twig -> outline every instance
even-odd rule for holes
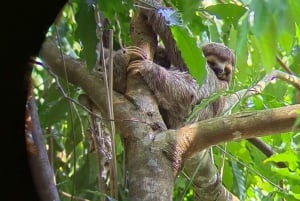
[[[239,103],[242,98],[246,98],[255,95],[260,94],[270,82],[277,78],[287,82],[287,83],[291,84],[300,91],[300,80],[297,76],[293,75],[277,70],[273,70],[273,71],[264,76],[258,83],[249,89],[244,89],[234,93],[227,97],[227,100],[226,105],[224,109],[225,112],[229,110],[234,107],[237,103]]]
[[[290,84],[291,84],[299,90],[300,90],[300,79],[296,76],[290,74],[277,70],[273,70],[273,71],[264,76],[265,77],[254,86],[255,87],[250,88],[246,94],[246,96],[250,96],[258,94],[260,94],[268,84],[276,78],[280,79],[289,83]]]
[[[92,111],[84,105],[72,98],[67,95],[64,90],[60,83],[57,75],[52,71],[50,66],[46,63],[42,63],[34,60],[31,60],[32,63],[44,67],[53,78],[54,78],[58,88],[64,98],[71,101],[79,106],[89,114],[94,116],[98,118],[102,121],[106,121],[123,122],[132,122],[145,124],[150,126],[152,125],[147,122],[138,120],[130,119],[124,119],[120,120],[116,119],[110,119],[104,118],[96,113]]]
[[[112,77],[113,69],[113,55],[112,57],[113,41],[112,32],[110,29],[109,54],[109,65],[110,73],[107,72],[104,55],[102,37],[102,32],[101,21],[99,11],[96,5],[93,5],[95,14],[95,20],[97,25],[96,28],[97,36],[99,43],[99,49],[100,57],[98,57],[99,61],[96,61],[96,65],[103,66],[104,76],[104,82],[107,94],[107,101],[109,116],[110,119],[113,119],[113,91],[112,87],[113,83],[113,75]],[[116,199],[118,198],[117,171],[117,169],[115,141],[115,128],[114,121],[110,121],[110,129],[112,148],[112,157],[110,175],[110,196]],[[102,57],[101,59],[99,58]],[[102,65],[101,63],[102,60]]]
[[[280,59],[278,55],[276,55],[276,59],[277,61],[285,71],[292,75],[295,75],[293,71],[281,60],[283,59]]]
[[[229,157],[242,165],[251,171],[265,180],[275,187],[279,189],[281,192],[285,192],[286,190],[282,188],[278,185],[273,182],[257,171],[253,168],[249,166],[245,163],[239,160],[231,154],[222,148],[218,145],[215,146],[223,152],[226,153]]]
[[[113,192],[112,194],[117,200],[118,196],[118,184],[117,179],[118,181],[117,174],[117,161],[116,157],[117,157],[116,151],[115,134],[115,126],[114,121],[110,121],[111,135],[111,141],[112,155],[111,172],[111,190],[113,189],[114,194]],[[113,105],[113,51],[112,53],[113,47],[113,30],[110,29],[109,32],[109,52],[109,82],[109,107],[109,117],[110,119],[114,119]]]
[[[272,149],[269,145],[265,143],[261,140],[258,138],[249,138],[251,139],[246,139],[250,142],[261,151],[268,157],[272,156],[272,155],[276,154],[276,152],[272,150]],[[286,168],[287,166],[282,162],[278,162],[277,164],[276,162],[277,167],[282,168]]]
[[[71,200],[82,201],[90,201],[90,200],[83,198],[71,195],[72,194],[70,194],[62,191],[58,192],[66,197],[73,199]]]

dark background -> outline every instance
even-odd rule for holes
[[[34,0],[16,2],[12,1],[4,1],[0,4],[2,9],[0,16],[1,21],[0,26],[1,46],[1,71],[0,75],[1,85],[1,102],[3,112],[1,116],[1,151],[2,155],[0,164],[2,176],[1,181],[1,200],[21,200],[28,201],[39,200],[31,178],[26,156],[25,143],[24,121],[25,111],[26,96],[28,88],[28,80],[25,75],[30,75],[31,68],[28,62],[30,57],[38,55],[39,50],[44,38],[45,34],[66,2],[65,0],[46,0],[42,1]]]

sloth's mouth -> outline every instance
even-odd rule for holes
[[[229,82],[231,78],[231,71],[227,71],[225,70],[224,72],[224,70],[217,67],[212,67],[212,69],[216,75],[219,80],[220,78],[220,80]]]

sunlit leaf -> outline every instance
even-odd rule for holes
[[[297,163],[300,162],[298,158],[296,157],[295,153],[289,152],[284,152],[286,153],[281,153],[275,154],[271,156],[263,162],[268,162],[272,161],[273,162],[284,162],[288,163],[288,167],[292,170],[296,170],[294,169],[298,166]]]
[[[197,46],[197,42],[196,38],[191,36],[188,31],[188,30],[182,27],[175,26],[171,26],[171,30],[175,40],[176,40],[176,44],[177,46],[181,51],[182,56],[187,65],[189,69],[189,71],[192,75],[198,82],[198,83],[202,83],[206,74],[205,65],[205,61],[202,52],[201,48]]]
[[[184,11],[183,14],[184,21],[185,20],[189,20],[193,18],[196,11],[199,7],[200,5],[200,1],[198,0],[191,0],[187,1],[183,0],[179,0],[176,2],[176,6],[179,11]]]
[[[272,167],[272,170],[277,173],[278,173],[279,176],[286,178],[291,180],[292,183],[292,181],[299,182],[300,180],[300,173],[299,171],[297,172],[290,171],[288,168],[280,168]]]
[[[299,27],[300,25],[299,11],[300,9],[300,1],[291,0],[287,0],[289,6],[288,9],[289,7],[289,12],[286,13],[291,13],[293,17],[291,21],[295,21]]]
[[[251,24],[251,28],[253,33],[258,36],[262,36],[260,35],[264,32],[271,20],[272,16],[268,11],[266,3],[264,0],[252,0],[250,4],[250,11],[249,20]]]
[[[209,6],[205,8],[206,11],[211,14],[216,16],[216,17],[225,21],[225,22],[233,24],[235,26],[236,26],[240,18],[244,15],[247,10],[246,8],[235,4],[217,4],[215,5]]]

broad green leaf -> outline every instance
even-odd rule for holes
[[[284,153],[282,153],[274,154],[264,161],[265,163],[268,162],[284,162],[288,163],[288,165],[289,169],[294,170],[299,166],[296,164],[300,162],[295,153],[291,152],[292,151],[288,151]]]
[[[247,37],[249,33],[249,24],[248,17],[249,13],[248,12],[242,17],[241,17],[239,26],[237,28],[237,39],[236,44],[237,55],[240,52],[244,52],[247,48]]]
[[[216,16],[216,17],[225,21],[225,23],[230,23],[234,25],[234,27],[236,27],[240,18],[244,15],[247,10],[246,8],[235,4],[217,4],[215,5],[209,6],[205,8],[205,12],[206,11],[211,14]]]
[[[198,14],[200,13],[197,13],[193,15],[193,17],[187,20],[184,19],[184,23],[186,23],[189,28],[194,35],[202,35],[203,32],[207,31],[207,26],[203,24],[203,21],[200,15]]]
[[[115,15],[117,14],[119,16],[125,17],[125,16],[129,17],[129,10],[132,9],[133,4],[133,0],[122,1],[118,0],[102,1],[104,0],[97,0],[98,6],[99,4],[99,8],[103,13],[104,11],[105,16],[109,19],[111,23],[113,23],[115,19]],[[126,19],[129,20],[129,18]]]
[[[283,98],[287,91],[287,85],[282,83],[283,81],[277,78],[275,83],[271,83],[267,86],[263,92],[265,101],[268,103],[269,107],[273,108],[283,106]]]
[[[274,67],[276,61],[275,57],[277,52],[277,36],[275,31],[274,33],[274,29],[270,28],[260,35],[262,36],[257,36],[256,41],[256,46],[258,47],[258,51],[261,56],[261,63],[264,69],[268,72]],[[275,25],[272,23],[271,23],[271,24]]]
[[[178,2],[177,0],[177,9],[182,12],[182,14],[183,20],[188,21],[189,21],[195,17],[195,13],[197,9],[198,9],[200,5],[200,1],[198,0],[191,0],[187,1],[183,0],[179,0]]]
[[[190,30],[194,35],[200,35],[202,31],[207,30],[207,27],[203,24],[203,20],[200,15],[199,13],[204,11],[201,10],[203,9],[199,9],[200,3],[200,1],[196,0],[188,1],[178,0],[175,5],[177,9],[176,12],[180,12],[182,21]]]
[[[274,188],[274,186],[273,186],[268,182],[267,182],[264,180],[260,178],[257,178],[257,186],[258,186],[264,191],[269,192],[273,192]],[[267,196],[270,197],[270,196],[271,195]],[[273,200],[272,197],[271,200]]]
[[[227,151],[239,159],[246,163],[251,163],[252,160],[249,154],[249,151],[246,146],[246,142],[243,140],[244,141],[235,142],[231,142],[227,144]]]
[[[99,8],[104,15],[108,20],[110,24],[108,28],[114,30],[114,41],[114,49],[120,49],[119,45],[121,45],[117,42],[122,42],[122,45],[127,44],[125,45],[130,44],[131,39],[130,36],[130,25],[130,14],[133,8],[133,0],[124,1],[118,0],[108,0],[110,1],[97,0],[99,7]],[[121,37],[122,41],[119,41],[119,36]]]
[[[236,66],[234,74],[238,80],[239,80],[246,85],[246,81],[249,79],[249,75],[251,74],[251,66],[249,67],[247,62],[249,55],[247,45],[248,36],[249,28],[249,24],[247,18],[247,16],[244,16],[241,20],[241,24],[238,26],[236,35],[236,47],[235,51],[236,57]],[[230,41],[230,43],[234,43],[232,42]]]
[[[297,183],[298,184],[299,184],[300,178],[300,173],[298,169],[298,172],[291,171],[287,168],[280,168],[272,167],[272,171],[276,172],[279,176],[292,180],[289,182],[293,182],[292,181]]]
[[[115,135],[116,145],[116,151],[117,153],[115,154],[119,155],[122,154],[124,150],[123,147],[120,135],[118,134]]]
[[[180,49],[182,56],[188,67],[191,74],[198,82],[198,83],[202,83],[206,74],[205,65],[205,60],[203,56],[201,48],[197,46],[197,42],[196,38],[190,35],[187,29],[186,29],[182,27],[175,26],[171,26],[171,30],[173,35],[176,42],[177,47]]]
[[[279,36],[278,41],[279,39],[279,43],[283,50],[284,51],[289,53],[289,51],[290,53],[294,42],[294,37],[290,33],[286,31],[282,31]]]
[[[235,51],[237,44],[238,40],[237,39],[237,33],[238,33],[236,29],[235,30],[233,26],[230,27],[229,35],[227,39],[227,46],[232,49],[233,49],[233,50],[236,55],[236,51]]]
[[[83,145],[79,146],[84,138],[84,134],[82,130],[82,127],[81,122],[74,113],[76,112],[74,111],[71,113],[69,113],[69,124],[67,124],[65,131],[65,135],[66,139],[65,144],[65,148],[67,153],[73,153],[74,155],[74,146],[76,146],[78,148],[82,148]],[[71,115],[73,115],[72,119],[71,116]]]
[[[210,24],[208,27],[209,37],[210,41],[222,43],[221,36],[219,32],[216,24]]]
[[[48,110],[41,111],[41,115],[43,116],[43,121],[45,126],[50,126],[58,122],[58,120],[66,119],[69,108],[68,101],[64,99],[60,99],[58,102],[51,106],[50,106]]]
[[[249,18],[248,20],[250,21],[252,32],[257,36],[262,36],[260,35],[264,32],[271,20],[272,16],[268,11],[267,6],[265,0],[252,0],[250,4],[250,9]]]
[[[294,41],[295,29],[295,19],[293,15],[289,10],[289,6],[287,1],[280,1],[279,6],[273,9],[275,12],[274,16],[275,22],[275,24],[277,28],[278,35],[278,39],[280,44],[283,49],[283,51],[290,52]]]
[[[300,46],[298,45],[296,45],[293,49],[292,53],[293,59],[293,61],[290,67],[292,71],[296,73],[298,75],[300,75]]]
[[[293,16],[290,20],[291,21],[295,21],[299,27],[300,25],[299,11],[300,9],[300,1],[294,0],[287,0],[288,4],[288,12],[286,13],[291,13],[292,17]]]
[[[94,11],[92,6],[88,6],[86,2],[84,1],[80,1],[78,7],[79,7],[78,11],[75,16],[77,21],[78,27],[75,33],[79,41],[81,41],[83,47],[81,53],[80,51],[80,55],[81,59],[85,60],[87,64],[88,69],[93,69],[95,65],[96,61],[96,46],[97,42],[96,31],[96,25]]]
[[[239,198],[242,200],[244,200],[245,196],[245,178],[243,174],[243,172],[239,167],[236,161],[232,160],[231,162],[233,175],[234,180],[233,181],[235,188],[233,190],[237,192],[238,192]]]

